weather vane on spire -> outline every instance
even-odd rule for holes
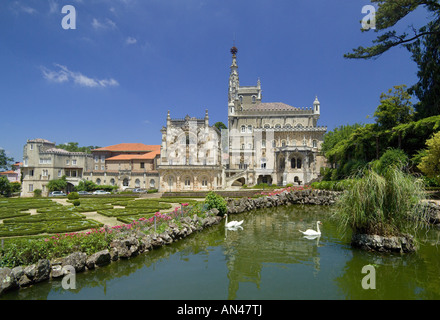
[[[235,44],[236,40],[236,36],[234,31],[233,44],[233,46],[230,51],[233,55],[236,55],[238,51],[238,50],[235,45],[237,44]]]

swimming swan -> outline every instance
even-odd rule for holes
[[[226,215],[226,219],[225,226],[227,228],[236,228],[240,226],[243,222],[243,220],[239,221],[234,221],[228,222],[228,216],[226,213],[225,217]]]
[[[314,229],[309,229],[305,231],[298,230],[302,233],[307,236],[321,235],[321,232],[319,228],[319,224],[323,224],[319,221],[317,221],[317,231],[313,230]]]

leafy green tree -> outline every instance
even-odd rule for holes
[[[418,167],[422,172],[430,178],[435,178],[440,183],[440,132],[437,132],[432,138],[426,141],[427,148],[426,151],[426,155],[421,158],[421,161]]]
[[[13,158],[9,157],[6,156],[6,153],[4,149],[0,149],[0,171],[5,170],[9,170],[14,160]]]
[[[389,89],[387,93],[381,93],[380,100],[381,104],[377,108],[374,114],[376,121],[379,126],[379,129],[391,129],[396,126],[400,124],[410,122],[412,119],[414,111],[411,101],[411,97],[407,91],[405,85],[398,86],[394,86],[394,92],[393,89]]]
[[[66,189],[67,185],[67,183],[66,176],[63,176],[63,177],[59,179],[51,180],[48,182],[47,187],[51,192],[54,191],[63,191]]]
[[[1,178],[0,176],[0,195],[7,196],[9,196],[11,193],[12,188],[10,183],[7,177],[2,176]]]
[[[92,150],[99,148],[98,146],[86,146],[80,147],[78,146],[78,142],[69,142],[69,143],[57,145],[56,147],[71,152],[82,152],[90,154]]]
[[[98,187],[99,186],[92,181],[88,180],[81,180],[75,188],[76,191],[86,191],[88,192],[96,190]]]
[[[222,122],[216,122],[214,125],[215,127],[221,131],[221,129],[227,129],[227,126]]]
[[[375,32],[380,33],[369,48],[361,46],[351,52],[343,56],[352,59],[369,59],[377,57],[395,47],[403,47],[407,49],[411,52],[413,60],[417,63],[419,70],[418,74],[419,82],[409,89],[410,93],[416,95],[420,101],[416,106],[417,115],[417,119],[440,114],[440,56],[439,52],[440,46],[440,4],[438,0],[371,0],[372,3],[377,5]],[[426,10],[426,23],[418,29],[411,25],[407,28],[408,31],[398,33],[394,28],[397,24],[412,13],[418,9]]]

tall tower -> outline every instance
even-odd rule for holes
[[[237,60],[237,56],[236,55],[238,51],[238,50],[235,46],[233,47],[232,47],[230,51],[232,54],[232,63],[230,67],[229,85],[228,92],[228,115],[232,115],[235,114],[236,102],[238,100],[239,80]]]

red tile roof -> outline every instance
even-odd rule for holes
[[[0,175],[15,174],[19,175],[18,174],[18,172],[12,171],[7,171],[3,172],[0,172]]]
[[[136,154],[122,154],[112,157],[106,159],[106,161],[111,161],[130,160],[149,160],[153,159],[158,155],[160,154],[160,150],[159,152],[151,152],[140,155]]]
[[[161,146],[159,145],[147,145],[140,143],[121,143],[123,144],[119,144],[101,148],[95,149],[92,151],[103,151],[120,152],[124,152],[128,153],[133,152],[147,152],[160,151]]]

